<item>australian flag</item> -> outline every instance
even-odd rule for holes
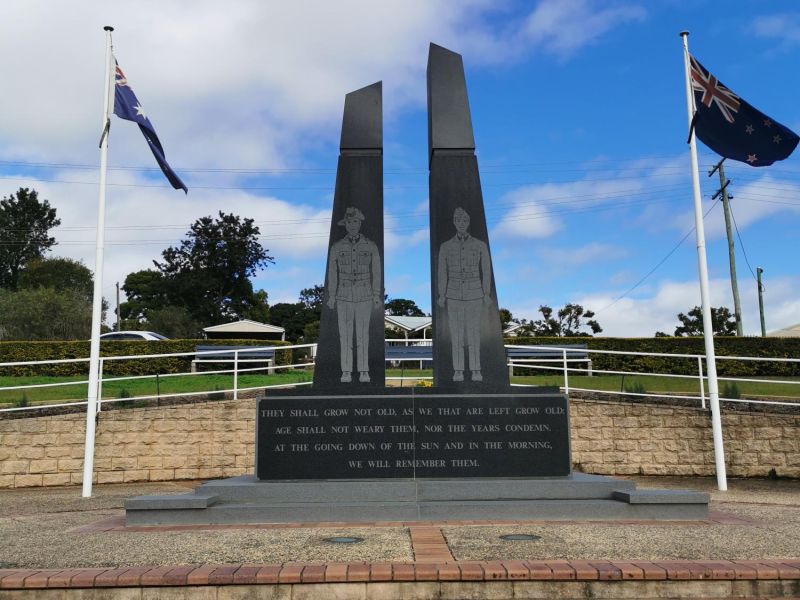
[[[767,116],[735,94],[718,80],[694,58],[690,56],[692,85],[695,96],[696,113],[692,122],[697,136],[704,144],[723,157],[745,162],[753,166],[766,166],[788,157],[798,144],[799,136],[785,126]]]
[[[139,127],[147,142],[163,173],[175,189],[183,189],[185,193],[189,193],[187,187],[169,165],[166,160],[163,148],[151,122],[129,84],[123,72],[115,61],[116,68],[115,73],[115,93],[114,114],[123,119],[135,122]]]

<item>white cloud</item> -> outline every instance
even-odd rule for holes
[[[548,214],[547,208],[543,203],[535,199],[536,190],[520,189],[506,196],[507,200],[517,204],[505,214],[492,235],[496,240],[505,236],[520,238],[544,238],[552,236],[562,228],[561,220]]]
[[[537,3],[527,19],[511,18],[491,0],[395,0],[383,2],[310,0],[299,3],[268,3],[244,0],[223,5],[212,0],[143,1],[130,3],[89,0],[67,3],[38,0],[4,0],[0,5],[0,74],[13,91],[4,95],[0,160],[96,165],[101,123],[104,24],[114,25],[115,54],[156,127],[169,160],[191,189],[188,197],[165,188],[160,172],[112,171],[108,192],[107,235],[104,276],[106,296],[131,271],[149,267],[162,249],[177,242],[196,218],[225,210],[263,222],[264,244],[279,261],[256,278],[255,285],[268,288],[272,297],[295,298],[298,289],[321,278],[329,228],[329,192],[320,191],[320,209],[311,199],[301,203],[239,189],[201,189],[201,185],[237,187],[244,177],[234,173],[204,173],[186,168],[268,169],[306,166],[312,153],[329,152],[334,161],[344,93],[383,79],[386,120],[425,104],[425,71],[428,43],[432,40],[462,53],[468,66],[497,65],[538,51],[568,57],[612,28],[642,17],[642,11],[625,3],[603,8],[584,1],[571,2],[571,21],[567,24],[552,0]],[[34,187],[57,208],[64,224],[53,232],[59,241],[53,253],[80,259],[93,269],[97,184],[65,184],[54,180],[96,182],[96,169],[46,169],[33,176],[2,168],[4,176],[21,175],[21,181],[5,179],[7,192],[21,185]],[[109,164],[155,166],[144,139],[132,124],[113,118],[110,140]],[[548,190],[519,190],[511,229],[524,236],[544,236],[561,227],[558,218],[536,214]],[[395,223],[387,215],[387,249],[426,243],[428,234],[424,224]]]
[[[534,184],[518,188],[502,196],[492,211],[501,210],[503,205],[511,206],[496,225],[494,236],[525,238],[543,238],[551,236],[563,228],[564,215],[594,210],[597,205],[612,204],[623,206],[664,189],[665,183],[672,184],[669,180],[679,178],[680,172],[654,173],[637,161],[617,168],[591,173],[580,180],[566,182]]]
[[[603,292],[577,296],[574,301],[597,312],[597,319],[604,329],[602,336],[639,337],[652,337],[657,330],[672,334],[678,323],[677,314],[688,310],[701,303],[699,280],[675,281],[663,280],[657,284],[651,294],[646,296],[641,294],[634,298],[626,297],[604,310],[621,292]],[[800,287],[800,276],[783,276],[770,281],[764,297],[767,327],[769,331],[800,322],[800,300],[796,292]],[[750,279],[740,279],[739,283],[742,306],[744,330],[745,335],[760,335],[760,326],[756,283]],[[729,279],[723,278],[710,280],[711,306],[727,306],[733,312]]]
[[[279,167],[302,162],[302,151],[336,141],[344,94],[382,78],[388,119],[403,107],[424,105],[426,52],[430,40],[462,52],[470,65],[493,64],[539,49],[559,53],[573,53],[602,33],[641,14],[641,9],[625,5],[598,8],[583,0],[557,3],[547,0],[534,7],[522,35],[518,21],[493,23],[497,9],[491,0],[437,1],[424,0],[373,2],[355,0],[270,3],[247,0],[222,5],[212,0],[125,3],[94,0],[58,4],[43,0],[4,0],[0,5],[0,74],[18,93],[5,95],[3,111],[15,117],[4,122],[0,156],[28,160],[94,162],[100,122],[103,58],[103,24],[117,25],[114,35],[116,55],[134,90],[148,111],[175,166]],[[148,164],[150,155],[135,130],[121,136],[114,125],[111,163]]]
[[[108,297],[115,281],[122,282],[129,272],[153,267],[152,261],[159,258],[162,250],[178,242],[197,218],[208,215],[215,216],[220,210],[253,219],[260,229],[262,243],[276,259],[277,264],[266,269],[257,279],[272,278],[273,273],[290,273],[287,269],[297,261],[323,257],[327,249],[330,211],[271,197],[261,197],[235,190],[225,190],[225,202],[220,204],[220,190],[194,190],[190,196],[162,187],[127,187],[120,185],[108,187],[106,209],[104,280],[104,292]],[[78,259],[94,271],[97,193],[95,185],[79,186],[33,179],[25,183],[38,190],[41,198],[48,199],[61,220],[61,225],[51,231],[58,243],[53,249],[53,254]],[[117,184],[145,184],[140,176],[128,172],[114,175]],[[87,180],[86,173],[60,170],[55,179],[70,180]],[[303,281],[302,287],[322,276],[318,275]]]
[[[792,14],[780,14],[757,17],[752,26],[755,33],[761,37],[776,39],[788,46],[800,44],[800,14],[796,13]]]
[[[540,248],[537,252],[543,261],[554,267],[575,267],[590,264],[600,264],[626,257],[629,253],[627,249],[612,244],[600,243],[591,243],[580,247],[556,248],[552,247]]]
[[[781,213],[800,213],[800,203],[792,200],[800,196],[800,185],[794,181],[784,180],[765,174],[753,180],[738,184],[735,177],[729,189],[732,195],[731,207],[738,229],[742,231],[749,225]],[[725,224],[721,208],[717,205],[704,222],[704,227],[707,238],[713,239],[725,236]],[[694,226],[694,212],[690,209],[678,214],[673,220],[674,227],[684,233]],[[703,202],[703,211],[704,215],[715,202],[707,198]]]
[[[571,55],[581,48],[596,41],[601,36],[616,26],[629,22],[639,22],[645,18],[646,12],[643,7],[627,3],[623,4],[618,3],[601,7],[587,0],[544,0],[533,10],[524,23],[522,34],[528,41],[550,53],[565,57]]]

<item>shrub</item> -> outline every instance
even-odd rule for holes
[[[26,407],[29,406],[29,401],[26,393],[23,391],[21,398],[17,401],[16,406],[20,408]]]
[[[647,393],[645,386],[639,381],[633,381],[624,385],[624,390],[626,393],[643,394]]]
[[[589,349],[634,352],[705,355],[704,341],[702,337],[609,338],[601,337],[535,337],[515,338],[506,338],[506,343],[524,345],[558,345],[587,344]],[[698,375],[697,359],[648,356],[601,354],[589,354],[594,369],[691,375]],[[715,337],[715,349],[718,357],[731,356],[742,356],[784,358],[796,358],[800,356],[800,338],[734,337]],[[739,361],[717,360],[718,375],[728,377],[759,376],[800,376],[800,363],[762,361]]]
[[[741,396],[738,386],[735,382],[725,382],[722,392],[722,397],[732,399],[739,399]]]
[[[208,394],[208,400],[225,400],[225,392],[221,391],[220,392],[221,388],[217,385],[215,385],[215,391]]]
[[[269,340],[188,340],[147,341],[109,341],[100,343],[102,357],[151,354],[194,353],[196,345],[249,346],[289,346],[289,342]],[[0,342],[0,362],[17,362],[85,358],[89,356],[89,341],[18,341],[14,342]],[[188,372],[194,355],[185,356],[117,361],[105,361],[104,366],[104,375],[124,376]],[[11,367],[0,368],[0,376],[71,376],[88,374],[88,361],[81,362]],[[280,350],[275,352],[275,363],[279,365],[292,364],[291,350]]]

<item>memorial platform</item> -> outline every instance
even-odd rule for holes
[[[702,520],[707,518],[709,497],[703,492],[672,490],[637,490],[634,483],[615,478],[575,473],[563,478],[511,478],[352,480],[261,481],[252,475],[208,482],[196,488],[192,493],[179,496],[142,496],[126,500],[126,524],[131,525],[168,525],[258,523],[284,523],[302,521],[344,521],[349,522],[519,519],[528,520]]]

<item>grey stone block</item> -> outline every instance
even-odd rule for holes
[[[636,487],[632,482],[608,477],[578,473],[574,473],[566,477],[554,478],[463,479],[417,479],[418,495],[419,500],[451,500],[486,500],[519,499],[533,500],[540,499],[612,499],[612,495],[615,490],[632,490]]]
[[[398,501],[413,501],[416,496],[416,483],[410,479],[386,480],[338,480],[322,481],[318,480],[302,481],[260,481],[254,476],[244,476],[222,480],[210,481],[200,486],[198,490],[218,496],[222,502],[240,503],[257,501],[270,503],[319,502],[365,502],[393,500]]]
[[[220,497],[213,495],[207,495],[193,493],[182,495],[161,495],[141,496],[134,498],[126,499],[125,504],[126,510],[143,510],[194,509],[205,509],[217,502]]]
[[[632,504],[708,504],[710,498],[707,493],[685,490],[659,490],[651,489],[637,490],[634,489],[630,490],[616,490],[613,494],[614,499]]]

